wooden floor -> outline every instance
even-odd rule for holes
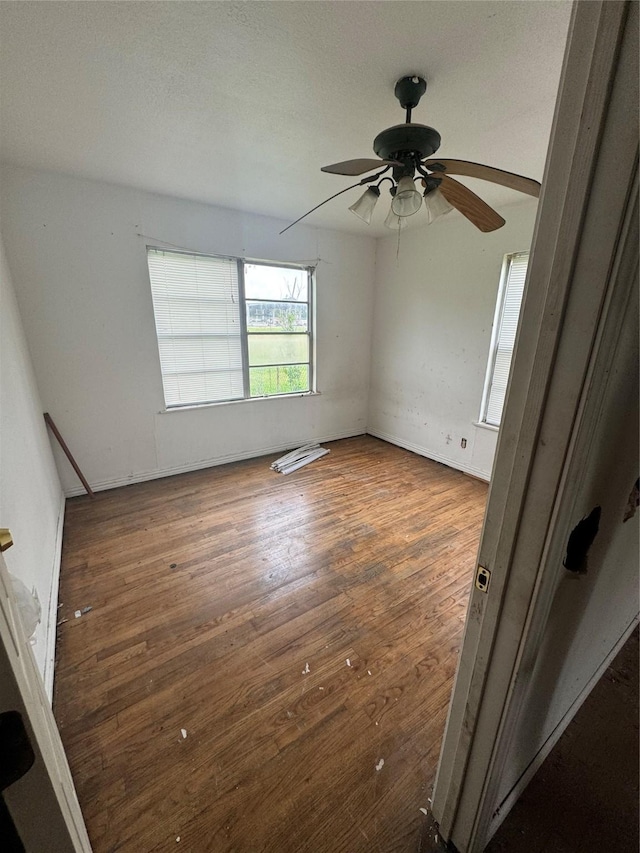
[[[270,457],[135,485],[68,501],[63,551],[58,638],[55,709],[95,853],[118,850],[139,853],[174,850],[246,853],[387,853],[424,850],[422,838],[432,786],[459,647],[487,490],[483,483],[369,436],[332,443],[330,455],[287,477],[269,471]],[[73,611],[93,608],[77,619]]]

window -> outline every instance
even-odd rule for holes
[[[493,332],[482,406],[481,421],[489,425],[499,427],[502,415],[523,294],[529,256],[528,252],[505,255],[493,328]]]
[[[147,254],[166,407],[171,408],[267,396],[310,392],[312,380],[311,311],[312,268],[283,266],[148,247]]]

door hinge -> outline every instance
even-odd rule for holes
[[[12,537],[9,529],[5,528],[0,528],[0,552],[3,552],[13,545]]]

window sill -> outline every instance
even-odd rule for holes
[[[494,432],[499,432],[499,427],[485,422],[474,422],[474,426]]]
[[[248,404],[273,400],[296,399],[321,396],[321,392],[317,391],[309,391],[311,392],[296,393],[247,398],[243,399],[178,406],[159,410],[157,414],[171,414],[177,412],[189,411],[226,406],[234,406],[240,404]]]

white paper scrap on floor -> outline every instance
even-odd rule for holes
[[[288,474],[322,457],[330,452],[328,449],[320,447],[318,443],[310,443],[303,446],[286,454],[271,464],[271,469],[282,474]]]

